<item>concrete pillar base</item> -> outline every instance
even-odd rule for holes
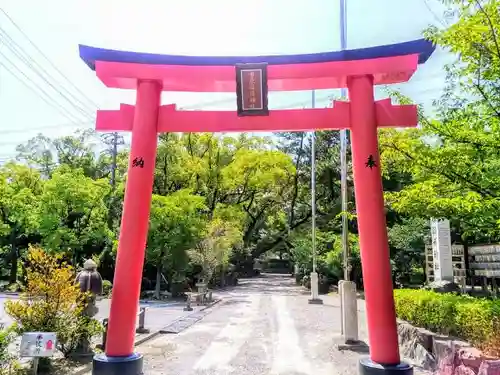
[[[356,344],[358,341],[358,323],[357,304],[356,283],[349,281],[344,281],[339,284],[339,294],[341,298],[341,302],[342,308],[341,307],[342,319],[341,319],[343,326],[342,331],[346,345],[351,342]]]
[[[345,340],[345,343],[336,345],[336,348],[341,351],[345,351],[345,350],[358,352],[359,353],[369,353],[369,347],[365,342],[361,341],[359,341]]]
[[[309,299],[308,302],[310,304],[316,304],[321,305],[323,304],[323,300],[319,298],[315,299]]]
[[[319,297],[319,284],[318,275],[315,271],[310,273],[311,291],[311,298],[308,303],[317,304],[321,304],[323,303],[321,299]]]
[[[341,334],[344,335],[344,310],[342,294],[343,289],[342,284],[346,281],[342,280],[339,280],[338,285],[338,293],[340,301],[340,322]]]

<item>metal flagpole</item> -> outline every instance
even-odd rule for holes
[[[313,130],[311,140],[311,197],[312,219],[312,248],[313,272],[316,273],[317,262],[316,247],[316,199],[315,195],[316,185],[316,164],[315,157],[316,159],[315,140],[315,132]],[[312,90],[312,94],[311,98],[312,102],[312,108],[315,108],[315,90]]]
[[[312,253],[313,269],[310,276],[311,290],[311,298],[308,303],[317,304],[321,304],[324,302],[319,297],[319,283],[317,271],[316,237],[316,175],[316,168],[315,131],[313,131],[311,135],[311,187],[312,231]],[[312,89],[312,108],[315,108],[315,91]]]
[[[340,155],[341,189],[341,208],[343,212],[342,217],[342,242],[343,258],[344,280],[348,281],[350,277],[349,273],[349,251],[348,234],[347,201],[347,130],[343,128],[340,132]],[[346,2],[347,0],[340,0],[340,32],[341,50],[345,50],[347,42]],[[347,99],[347,90],[343,87],[341,90],[341,95],[342,99]]]
[[[339,293],[341,300],[341,330],[345,343],[348,347],[352,345],[357,345],[358,341],[357,295],[356,292],[356,284],[350,281],[350,259],[348,237],[347,200],[347,130],[343,129],[340,133],[341,195],[341,204],[343,213],[342,218],[342,239],[344,280],[339,283]],[[347,10],[346,5],[347,0],[340,0],[340,32],[341,50],[347,49],[347,25],[346,14]],[[345,87],[341,91],[341,95],[343,99],[347,99],[348,93]]]

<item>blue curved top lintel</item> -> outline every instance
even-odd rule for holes
[[[364,48],[340,51],[309,54],[257,56],[189,56],[143,53],[96,48],[84,45],[79,45],[80,56],[89,67],[94,71],[96,61],[161,65],[211,66],[230,66],[242,63],[253,63],[266,62],[271,65],[302,64],[328,62],[361,60],[419,54],[419,64],[425,63],[435,50],[435,46],[425,38],[401,43]]]

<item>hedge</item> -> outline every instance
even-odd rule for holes
[[[434,332],[459,337],[479,347],[489,346],[494,339],[500,335],[500,301],[494,300],[481,299],[448,293],[444,294],[426,290],[399,289],[394,291],[396,311],[398,317],[416,326],[428,329]]]

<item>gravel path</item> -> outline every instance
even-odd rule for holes
[[[309,305],[307,301],[310,296],[294,286],[292,279],[276,276],[268,277],[244,281],[242,285],[228,292],[224,292],[224,300],[207,316],[193,326],[177,335],[163,335],[142,345],[137,350],[145,355],[145,373],[152,375],[172,374],[187,375],[209,375],[213,374],[240,375],[316,375],[357,374],[358,360],[368,354],[349,351],[339,351],[336,345],[342,343],[340,332],[340,310],[338,298],[334,296],[323,296],[324,305]],[[367,341],[363,302],[359,302],[360,340]]]

